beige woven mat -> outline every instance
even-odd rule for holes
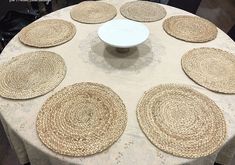
[[[200,42],[198,43],[210,41],[216,38],[217,34],[217,29],[215,25],[207,20],[199,17],[191,16],[172,16],[164,21],[163,26],[164,30],[170,35],[178,39],[179,39],[190,42]]]
[[[101,23],[108,21],[112,19],[117,15],[117,11],[115,7],[112,5],[104,2],[88,1],[84,1],[73,7],[70,13],[71,17],[75,20],[82,23],[94,24]]]
[[[63,20],[57,19],[48,19],[50,20],[46,20],[35,22],[27,26],[20,31],[19,36],[20,41],[27,45],[35,47],[50,47],[62,44],[70,40],[75,36],[76,30],[75,26],[71,23]]]
[[[138,121],[142,130],[149,140],[158,148],[168,153],[178,156],[189,158],[195,158],[208,155],[216,151],[223,143],[226,137],[226,123],[222,112],[216,104],[206,96],[192,89],[179,85],[167,84],[169,85],[160,85],[151,89],[144,94],[137,107],[137,115]]]
[[[13,59],[6,63],[0,65],[0,96],[7,98],[16,99],[26,99],[33,98],[38,96],[43,95],[49,92],[59,85],[64,78],[66,73],[66,67],[63,58],[56,54],[51,52],[45,51],[38,51],[36,52],[26,53],[13,58]]]
[[[161,6],[156,3],[152,2],[144,1],[131,1],[133,2],[128,2],[121,6],[120,11],[123,16],[129,19],[141,22],[150,22],[157,21],[165,17],[166,15],[166,10]]]
[[[231,94],[235,94],[235,55],[232,54],[222,50],[213,48],[198,48],[192,50],[188,52],[183,56],[181,61],[182,67],[185,73],[193,80],[200,85],[201,85],[213,91],[218,92]]]
[[[42,142],[50,149],[58,153],[71,156],[82,156],[91,155],[102,151],[108,148],[116,141],[117,141],[122,134],[127,124],[127,113],[124,105],[120,97],[109,88],[104,85],[86,82],[87,83],[79,83],[66,87],[48,99],[44,104],[37,117],[37,133]]]

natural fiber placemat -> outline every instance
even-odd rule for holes
[[[70,40],[75,36],[76,30],[75,26],[71,23],[70,22],[58,19],[48,19],[50,20],[45,20],[37,22],[35,22],[27,26],[20,31],[19,36],[20,41],[27,45],[35,47],[50,47],[62,44]]]
[[[142,130],[149,140],[158,148],[168,153],[178,156],[189,158],[195,158],[208,155],[216,151],[223,143],[226,137],[226,123],[222,112],[216,104],[206,96],[190,88],[179,85],[168,84],[166,85],[160,85],[151,89],[144,94],[139,103],[137,109],[137,115],[138,121]]]
[[[70,13],[71,17],[75,20],[82,23],[94,24],[101,23],[108,21],[112,19],[117,15],[117,11],[115,7],[112,5],[104,2],[88,1],[84,1],[73,7]]]
[[[0,65],[0,96],[7,98],[16,99],[26,99],[33,98],[38,96],[43,95],[49,92],[59,85],[64,78],[66,73],[66,67],[63,58],[56,54],[52,52],[44,51],[38,51],[36,52],[26,53],[13,58],[13,59],[6,63]]]
[[[166,10],[161,6],[156,3],[152,2],[144,1],[131,1],[133,2],[128,2],[121,6],[120,11],[123,16],[129,19],[141,22],[150,22],[157,21],[165,17],[166,15]]]
[[[170,35],[178,39],[179,39],[190,42],[198,42],[198,43],[210,41],[216,38],[217,34],[217,29],[215,25],[209,21],[205,19],[199,17],[193,16],[172,16],[164,21],[163,26],[164,30]]]
[[[181,64],[184,71],[190,78],[200,85],[206,87],[206,88],[216,92],[226,93],[231,94],[235,94],[235,55],[232,54],[222,50],[213,48],[198,48],[192,50],[188,52],[182,57]]]
[[[124,104],[118,95],[109,88],[103,85],[94,83],[85,82],[76,84],[66,87],[48,99],[44,104],[37,117],[37,132],[39,137],[44,144],[53,151],[64,155],[75,156],[82,156],[91,155],[102,151],[108,148],[116,141],[117,141],[122,134],[127,124],[127,113]]]

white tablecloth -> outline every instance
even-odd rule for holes
[[[60,18],[72,22],[77,27],[77,32],[74,38],[70,41],[59,46],[43,49],[32,48],[24,45],[18,40],[18,36],[14,37],[6,47],[0,57],[0,62],[6,61],[13,57],[26,52],[38,50],[46,50],[55,52],[61,55],[64,59],[67,66],[67,74],[64,80],[56,89],[45,95],[37,98],[23,101],[17,101],[0,98],[0,117],[11,144],[15,150],[19,159],[22,164],[30,161],[32,165],[44,165],[51,164],[55,165],[66,164],[98,164],[102,165],[107,164],[133,164],[137,165],[150,164],[213,164],[216,159],[218,163],[228,164],[232,158],[235,151],[235,95],[225,95],[212,92],[196,84],[187,77],[182,70],[180,61],[183,54],[192,48],[205,47],[211,47],[220,48],[226,50],[235,54],[235,44],[225,33],[219,30],[217,38],[211,42],[203,43],[190,43],[178,40],[166,34],[162,28],[162,24],[165,19],[174,15],[192,15],[184,11],[164,5],[168,15],[162,20],[155,22],[144,24],[150,29],[150,37],[145,43],[132,50],[127,57],[110,55],[115,51],[111,47],[106,48],[104,44],[97,38],[97,29],[102,25],[83,24],[73,21],[70,17],[70,7],[57,11],[46,16],[40,19]],[[126,106],[128,113],[128,123],[125,132],[118,141],[107,150],[99,154],[86,157],[72,157],[64,156],[54,153],[42,144],[37,135],[35,123],[37,114],[45,100],[64,87],[79,82],[85,82],[87,81],[100,83],[112,88],[123,100]],[[163,152],[151,144],[141,131],[136,118],[136,106],[139,100],[145,91],[152,87],[164,83],[175,83],[186,84],[198,91],[203,93],[216,102],[223,112],[227,123],[227,135],[226,142],[221,150],[209,156],[196,159],[189,159],[177,157]],[[108,0],[106,1],[116,6],[117,10],[128,0]],[[123,18],[118,10],[118,14],[115,18]]]

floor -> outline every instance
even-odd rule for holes
[[[5,133],[3,127],[1,123],[1,120],[0,122],[0,165],[20,165],[16,157],[15,153],[11,148]]]
[[[202,0],[199,8],[197,12],[197,16],[198,15],[211,21],[215,24],[222,30],[225,32],[228,32],[235,23],[235,1],[233,0]]]
[[[211,21],[214,23],[221,29],[225,32],[228,32],[231,27],[235,24],[235,1],[233,0],[202,0],[202,1],[199,8],[196,14]],[[19,165],[19,163],[13,150],[11,149],[2,126],[0,122],[0,165]],[[0,10],[0,11],[4,11],[1,8],[2,7],[6,5],[0,5]],[[231,164],[235,164],[235,157]],[[5,1],[6,0],[1,0],[1,2]],[[12,9],[12,3],[10,8]],[[2,12],[0,15],[1,16]]]

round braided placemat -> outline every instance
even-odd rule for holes
[[[216,38],[217,34],[217,29],[215,25],[209,21],[205,19],[199,17],[193,16],[172,16],[164,21],[163,26],[164,30],[170,35],[178,39],[179,39],[190,42],[198,42],[198,43],[210,41]]]
[[[13,58],[13,59],[6,63],[0,65],[0,96],[7,98],[16,99],[26,99],[33,98],[38,96],[43,95],[49,92],[59,85],[64,78],[66,73],[66,67],[63,58],[55,53],[46,51],[39,51],[33,52],[23,54]]]
[[[71,23],[70,22],[58,19],[48,19],[50,20],[46,20],[35,22],[27,26],[20,31],[19,36],[20,41],[27,45],[35,47],[50,47],[62,44],[70,40],[75,36],[76,30],[75,26]]]
[[[76,84],[66,87],[48,99],[44,104],[37,117],[37,122],[36,126],[38,135],[42,142],[49,148],[55,152],[65,155],[74,156],[82,156],[91,155],[102,151],[108,148],[116,141],[117,141],[124,131],[127,123],[127,113],[124,104],[118,95],[109,88],[103,85],[94,83],[85,82]]]
[[[157,21],[165,17],[166,15],[166,10],[161,6],[156,3],[152,2],[144,1],[131,1],[133,2],[128,2],[121,6],[120,11],[123,16],[129,19],[141,22],[152,22]]]
[[[108,21],[112,19],[117,15],[117,11],[115,7],[112,5],[104,2],[88,1],[84,1],[73,7],[70,13],[71,17],[75,20],[82,23],[94,24],[101,23]]]
[[[179,85],[166,84],[168,85],[160,85],[153,88],[146,92],[139,102],[137,109],[137,116],[140,127],[149,140],[158,148],[168,153],[178,156],[189,158],[195,158],[208,155],[216,151],[223,143],[226,137],[226,123],[222,112],[216,104],[206,96],[190,88]]]
[[[200,85],[206,87],[206,88],[216,92],[235,94],[235,56],[232,54],[222,50],[213,48],[198,48],[192,50],[188,52],[182,57],[181,64],[184,71],[190,78]]]

